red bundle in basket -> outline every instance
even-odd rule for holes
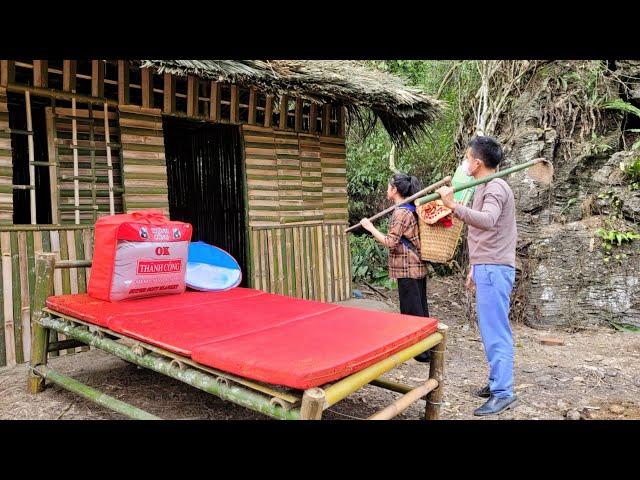
[[[181,293],[185,291],[185,277],[189,246],[192,233],[191,225],[183,222],[171,221],[159,210],[140,210],[131,214],[121,214],[101,217],[95,224],[94,251],[88,293],[92,297],[107,301],[113,301],[167,294]]]

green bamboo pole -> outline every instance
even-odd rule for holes
[[[419,198],[422,195],[432,191],[438,188],[447,184],[452,180],[452,176],[447,176],[439,181],[432,184],[426,187],[415,194],[405,199],[404,202],[408,203]],[[370,222],[376,220],[395,210],[399,205],[399,204],[390,207],[369,218]],[[360,227],[360,224],[356,224],[344,230],[345,234]]]
[[[17,233],[13,232],[10,236],[12,272],[12,291],[13,313],[14,335],[16,362],[19,364],[25,362],[23,349],[22,336],[23,329],[22,322],[21,299],[20,259]]]
[[[55,261],[55,253],[50,253],[36,252],[36,285],[34,295],[34,308],[31,313],[31,353],[30,364],[31,368],[28,375],[28,387],[30,392],[35,394],[44,390],[45,384],[44,378],[34,373],[33,368],[47,363],[47,355],[49,340],[49,333],[48,329],[43,327],[39,322],[44,314],[43,309],[46,304],[46,300],[48,296],[53,290],[53,277]]]
[[[92,263],[92,260],[62,260],[55,263],[55,268],[66,269],[76,268],[91,267]]]
[[[143,355],[137,355],[127,346],[112,340],[95,336],[91,332],[87,331],[56,318],[46,317],[40,319],[40,325],[57,331],[63,334],[68,338],[72,338],[105,351],[130,362],[176,379],[219,397],[250,409],[278,419],[300,419],[299,409],[286,410],[279,406],[271,404],[266,397],[232,384],[228,386],[211,375],[205,373],[192,368],[181,369],[171,365],[171,360],[160,357],[151,353]]]
[[[439,332],[435,332],[426,338],[415,344],[388,357],[381,361],[362,370],[356,372],[350,376],[340,380],[325,389],[326,408],[336,403],[370,382],[377,379],[385,373],[399,365],[421,353],[430,349],[442,341],[443,335]]]
[[[51,234],[49,230],[43,230],[42,233],[42,250],[47,253],[51,253]],[[49,330],[49,342],[58,342],[58,334],[53,330]],[[50,352],[49,357],[55,357],[59,356],[59,352],[57,351]],[[34,261],[37,266],[37,256],[38,252],[36,252],[34,256]],[[37,275],[36,277],[36,287],[37,285]],[[35,293],[31,296],[34,298]],[[34,309],[32,306],[32,313]]]
[[[535,159],[535,160],[511,167],[504,170],[477,180],[472,181],[466,184],[461,185],[457,187],[453,187],[453,191],[455,192],[474,187],[481,184],[487,183],[494,179],[503,177],[515,172],[523,170],[541,162],[547,161],[543,159]],[[440,198],[440,194],[436,192],[417,199],[414,203],[417,205],[421,205]]]
[[[372,385],[392,391],[399,393],[405,394],[409,392],[415,388],[410,386],[384,379],[381,377],[377,379],[370,382],[370,385]]]
[[[76,380],[58,373],[44,365],[40,365],[34,368],[35,374],[58,385],[66,390],[73,392],[97,404],[133,419],[140,420],[160,420],[160,418],[138,408],[107,395]]]

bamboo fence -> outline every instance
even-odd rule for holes
[[[0,357],[0,366],[9,366],[28,361],[30,354],[30,320],[35,284],[35,251],[56,252],[58,260],[83,260],[92,258],[93,244],[93,228],[89,226],[52,226],[40,225],[35,227],[25,226],[0,226],[0,244],[2,275],[0,279],[0,328]],[[88,283],[90,268],[75,268],[66,270],[56,270],[54,277],[54,293],[58,295],[85,292]],[[72,354],[80,350],[76,348],[70,348],[59,353],[64,354]],[[65,339],[52,337],[51,342]]]

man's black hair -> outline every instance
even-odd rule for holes
[[[486,136],[476,136],[469,141],[468,148],[471,148],[475,157],[483,161],[487,168],[496,169],[503,159],[503,151],[501,146],[494,138]]]

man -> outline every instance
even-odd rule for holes
[[[454,200],[452,187],[443,187],[438,190],[445,205],[453,211],[453,215],[468,224],[468,243],[470,262],[470,270],[467,280],[467,288],[476,290],[476,307],[479,327],[490,371],[488,385],[476,392],[477,396],[488,399],[484,405],[474,411],[475,416],[498,414],[516,405],[516,397],[513,393],[513,340],[509,319],[510,297],[515,278],[515,251],[517,237],[514,196],[508,184],[503,179],[494,179],[490,182],[477,186],[471,208],[458,204]],[[469,142],[463,166],[467,174],[478,180],[494,173],[503,158],[502,147],[492,137],[478,136]]]

